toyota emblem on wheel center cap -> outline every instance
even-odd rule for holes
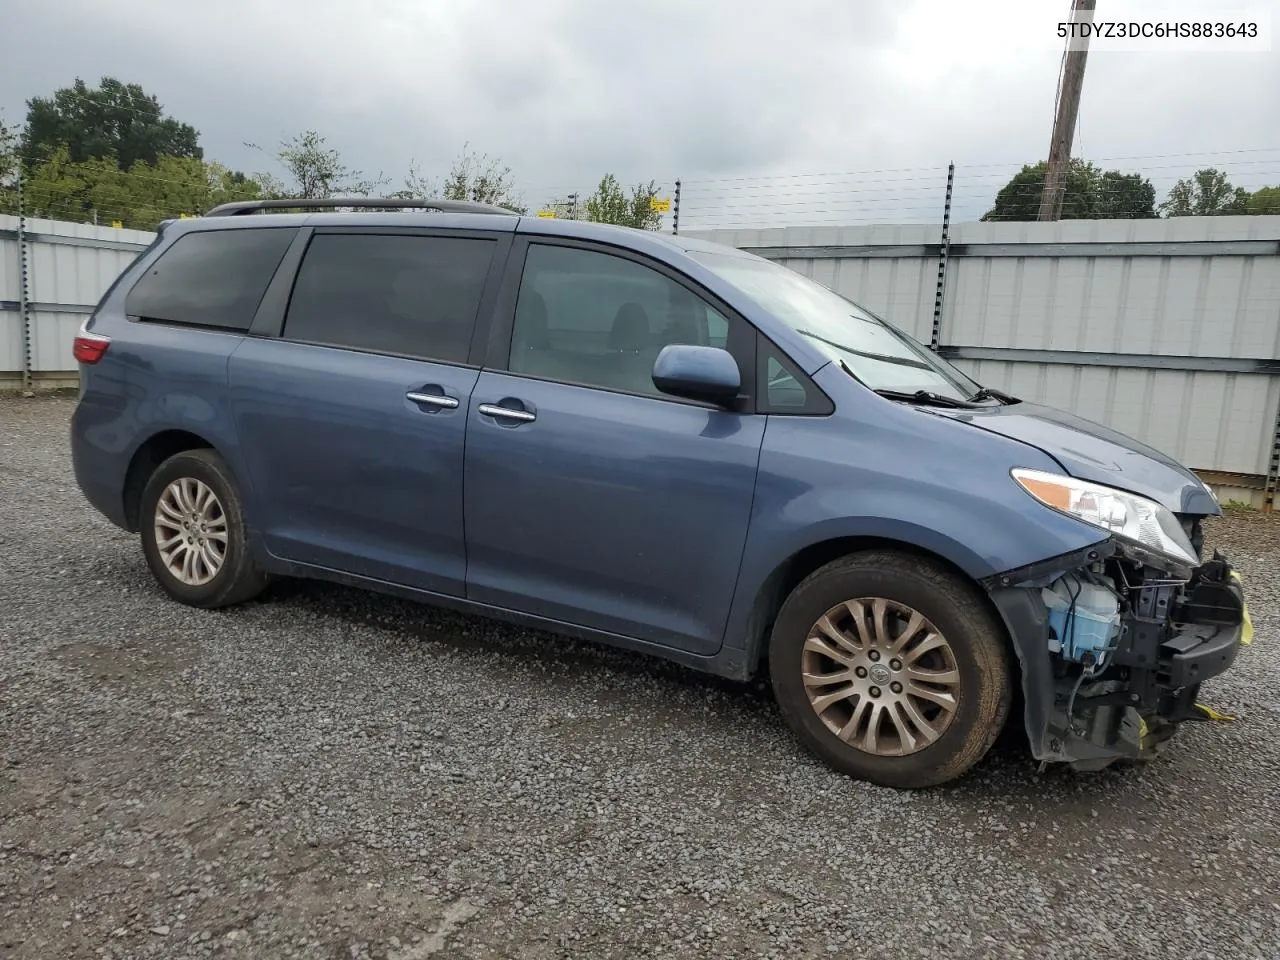
[[[880,662],[871,666],[869,672],[870,678],[876,685],[887,685],[891,679],[891,674],[889,668]]]

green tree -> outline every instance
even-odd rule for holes
[[[154,230],[162,220],[188,215],[198,215],[222,203],[254,198],[260,194],[259,184],[217,163],[207,163],[198,158],[162,157],[155,166],[137,162],[126,171],[120,169],[114,156],[99,157],[77,162],[72,159],[65,145],[27,171],[24,186],[28,215],[80,222],[119,223],[128,228]]]
[[[98,158],[79,162],[71,160],[67,146],[57,147],[43,162],[32,165],[24,174],[24,208],[28,216],[82,222],[88,218],[92,209],[89,197],[92,190],[98,187],[101,182],[120,173],[114,157]]]
[[[1168,197],[1159,209],[1167,217],[1231,215],[1244,214],[1249,198],[1249,192],[1230,183],[1226,173],[1213,168],[1197,170],[1191,178],[1179,180],[1171,189]]]
[[[404,188],[388,195],[392,198],[410,200],[414,199],[421,200],[439,199],[440,195],[440,188],[430,178],[423,174],[417,165],[416,161],[411,161],[404,182]]]
[[[1156,216],[1154,187],[1140,173],[1126,174],[1118,170],[1103,171],[1093,164],[1074,157],[1069,163],[1063,199],[1061,219],[1151,218]],[[1037,219],[1046,177],[1047,165],[1044,161],[1031,165],[1026,165],[998,192],[992,207],[981,219],[985,221],[1028,221]]]
[[[659,189],[654,181],[632,187],[629,197],[613,174],[606,174],[586,201],[587,219],[596,222],[606,223],[648,230],[657,230],[661,222],[661,214],[652,209],[652,201],[658,197]]]
[[[328,199],[337,196],[368,196],[387,183],[386,178],[364,179],[361,172],[347,167],[337,150],[327,147],[325,138],[315,131],[308,130],[281,144],[278,158],[292,180],[292,185],[286,185],[270,175],[259,175],[257,179],[262,186],[266,195],[282,198]]]
[[[1042,161],[1032,165],[1024,165],[997,194],[992,207],[981,219],[985,221],[1025,221],[1037,219],[1046,178],[1047,163]],[[1062,219],[1090,218],[1093,212],[1098,172],[1094,166],[1074,158],[1069,164],[1063,196]]]
[[[17,131],[0,119],[0,186],[6,185],[16,174],[19,157],[18,150],[19,137]]]
[[[1253,192],[1248,199],[1245,212],[1250,215],[1280,215],[1280,186],[1261,188]]]
[[[1124,219],[1153,218],[1157,216],[1155,204],[1156,196],[1154,185],[1139,173],[1125,174],[1117,170],[1103,172],[1096,183],[1095,219]]]
[[[515,190],[511,169],[500,162],[485,155],[478,155],[464,144],[463,151],[456,159],[443,185],[441,193],[444,199],[465,200],[496,205],[520,214],[528,212],[525,203]]]
[[[0,214],[17,213],[16,183],[19,166],[18,139],[17,132],[0,120]]]
[[[145,223],[158,222],[183,214],[198,215],[224,203],[259,198],[262,189],[257,182],[216,162],[205,162],[195,158],[163,157],[154,167],[136,163],[128,172],[128,186],[133,191],[134,205],[130,213],[131,221]]]
[[[154,164],[163,156],[202,158],[197,129],[165,115],[160,102],[137,84],[127,84],[110,77],[103,77],[98,88],[91,88],[78,78],[71,87],[59,89],[50,97],[29,99],[26,126],[22,135],[20,151],[24,161],[29,165],[49,158],[65,145],[69,162],[81,162],[95,158],[114,157],[120,169],[126,170],[138,162]]]

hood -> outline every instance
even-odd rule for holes
[[[1098,424],[1052,408],[1025,402],[1011,405],[977,409],[930,408],[930,412],[969,424],[1036,447],[1057,460],[1068,474],[1076,478],[1114,487],[1149,498],[1176,513],[1199,515],[1219,515],[1221,510],[1202,482],[1189,470],[1168,456],[1125,435]]]

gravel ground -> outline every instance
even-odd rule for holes
[[[66,438],[70,399],[0,400],[0,958],[149,957],[493,958],[830,957],[1274,958],[1280,955],[1280,698],[1274,680],[1280,656],[1280,517],[1241,514],[1213,523],[1209,541],[1228,550],[1244,574],[1259,640],[1205,696],[1239,722],[1189,725],[1156,764],[1083,776],[1054,768],[1039,774],[1014,744],[1001,745],[972,776],[951,788],[905,795],[830,774],[794,743],[766,695],[641,658],[331,586],[280,583],[260,603],[209,614],[167,602],[149,577],[135,539],[110,526],[83,502],[70,470]]]

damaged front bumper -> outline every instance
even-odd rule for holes
[[[1228,560],[1218,553],[1195,569],[1175,568],[1121,540],[1110,539],[1080,551],[989,578],[984,584],[1008,628],[1020,661],[1026,730],[1036,760],[1068,763],[1079,769],[1097,769],[1123,759],[1144,759],[1153,757],[1183,721],[1205,718],[1196,705],[1201,683],[1230,669],[1245,638],[1247,611],[1241,585]],[[1085,589],[1109,600],[1104,619],[1091,620],[1075,605]],[[1071,599],[1065,617],[1060,596]]]

